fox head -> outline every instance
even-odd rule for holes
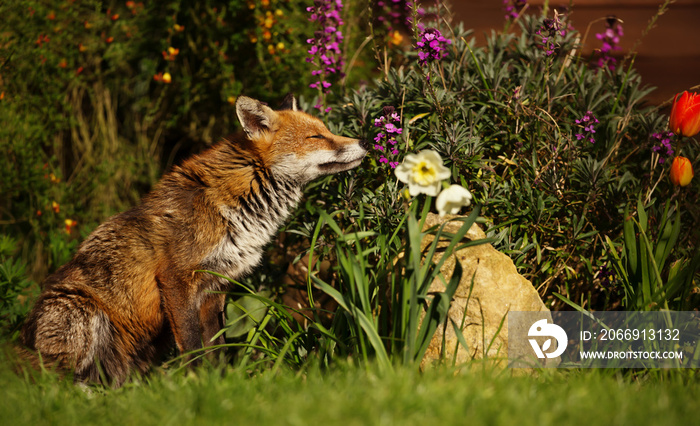
[[[263,163],[274,175],[289,177],[304,183],[321,176],[349,170],[359,165],[367,152],[367,142],[336,135],[330,132],[321,120],[298,110],[296,100],[293,96],[288,96],[283,103],[282,109],[275,111],[262,103],[249,97],[241,96],[236,103],[236,112],[248,140]]]

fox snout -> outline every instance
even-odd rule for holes
[[[360,140],[359,143],[360,147],[366,151],[369,151],[370,147],[370,144],[368,140],[362,139],[364,140]]]
[[[318,176],[338,173],[352,169],[358,166],[368,151],[364,142],[360,140],[344,139],[343,145],[339,148],[332,150],[320,150],[307,154],[302,161],[308,165],[314,165],[316,166]]]

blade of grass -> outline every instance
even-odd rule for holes
[[[315,284],[334,299],[338,304],[355,318],[366,334],[366,335],[375,351],[378,363],[383,370],[388,371],[392,371],[392,366],[383,343],[375,328],[373,323],[361,312],[353,307],[348,303],[340,292],[317,277],[313,277]]]

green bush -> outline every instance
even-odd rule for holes
[[[487,234],[496,239],[494,246],[512,257],[521,272],[538,288],[549,305],[558,310],[566,307],[553,296],[558,292],[590,309],[610,309],[620,304],[620,281],[607,288],[601,284],[600,273],[612,257],[604,238],[621,241],[626,206],[641,197],[652,221],[664,221],[664,201],[678,200],[681,228],[687,229],[671,250],[673,260],[691,256],[698,239],[698,230],[692,225],[698,213],[693,190],[677,190],[667,178],[658,179],[662,168],[654,154],[652,135],[667,129],[666,118],[654,107],[643,104],[642,97],[650,91],[628,64],[614,70],[592,68],[584,58],[573,56],[578,33],[569,30],[554,55],[548,56],[539,48],[535,29],[543,22],[540,16],[524,15],[520,21],[521,33],[493,33],[486,47],[478,47],[462,28],[441,28],[443,34],[453,34],[449,56],[421,68],[411,51],[405,52],[406,65],[398,69],[389,69],[374,87],[364,87],[341,102],[328,119],[332,128],[353,136],[370,139],[378,133],[372,122],[382,115],[382,109],[390,105],[400,112],[404,132],[399,157],[428,147],[438,152],[452,171],[452,179],[472,191],[490,225]],[[323,202],[330,205],[348,205],[353,211],[365,210],[366,228],[386,236],[396,225],[395,207],[401,188],[390,169],[378,162],[379,150],[348,185],[356,190],[348,198],[342,184],[334,199],[324,192]],[[575,136],[586,131],[577,121],[588,115],[596,116],[594,142]],[[684,149],[692,155],[692,144],[686,144]]]
[[[30,304],[30,300],[36,296],[36,291],[31,291],[30,287],[32,283],[27,278],[26,266],[20,258],[12,258],[16,250],[16,241],[5,235],[0,235],[0,327],[10,338],[14,338],[25,316],[27,315]]]

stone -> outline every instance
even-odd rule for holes
[[[309,254],[307,253],[296,262],[290,261],[287,271],[282,280],[284,291],[282,295],[282,303],[303,329],[307,329],[311,323],[310,318],[320,322],[325,327],[330,327],[335,313],[338,307],[337,302],[329,295],[317,288],[312,288],[312,298],[315,304],[311,308],[307,284],[308,274]],[[335,287],[336,282],[330,271],[331,263],[327,260],[323,260],[313,272],[318,274],[321,279]]]
[[[460,328],[469,349],[459,343],[452,325],[448,319],[446,329],[441,325],[435,333],[421,363],[421,368],[427,367],[436,361],[444,358],[451,366],[454,359],[457,366],[469,361],[487,358],[498,365],[506,366],[508,359],[508,321],[506,316],[509,311],[532,311],[541,312],[552,321],[551,316],[531,282],[518,273],[514,264],[508,256],[498,251],[490,244],[482,244],[461,249],[449,257],[440,269],[448,283],[458,258],[463,269],[463,273],[448,313],[449,318]],[[426,219],[423,231],[435,225],[440,225],[458,216],[447,215],[442,218],[432,212]],[[474,241],[487,237],[475,222],[464,238]],[[433,293],[445,291],[445,285],[439,277],[431,285],[429,292]],[[455,233],[461,226],[463,222],[455,221],[445,225],[445,231]],[[434,239],[434,235],[426,235],[421,244],[421,250],[425,253]],[[446,240],[439,242],[433,261],[437,263],[442,256],[439,248],[446,248],[449,244]],[[547,366],[558,364],[559,358],[547,359]],[[510,348],[522,353],[524,348]]]

